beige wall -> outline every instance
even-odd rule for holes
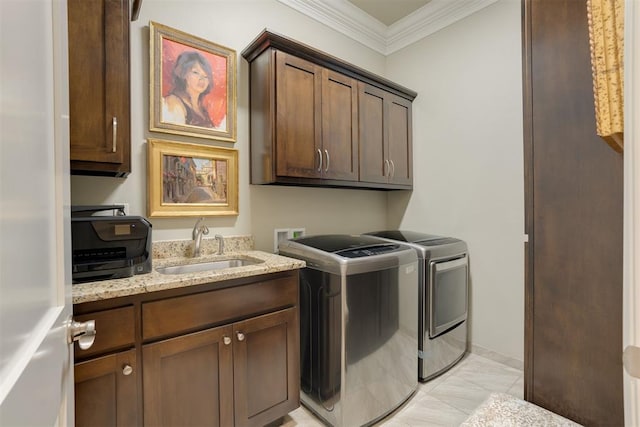
[[[285,227],[305,227],[308,233],[357,233],[384,227],[386,223],[386,193],[377,191],[288,187],[261,187],[249,185],[248,64],[239,53],[265,28],[298,40],[378,74],[384,74],[385,57],[274,0],[218,0],[196,1],[170,0],[156,1],[143,1],[139,19],[131,24],[131,49],[132,173],[125,179],[72,176],[72,204],[102,204],[120,202],[130,203],[129,215],[146,215],[146,138],[168,139],[233,147],[239,150],[239,189],[240,215],[232,217],[211,217],[205,222],[216,233],[227,235],[254,234],[258,249],[271,251],[273,247],[273,229]],[[202,139],[183,137],[148,131],[149,57],[149,21],[154,21],[237,50],[237,141],[234,145]],[[152,218],[154,240],[190,239],[195,218],[165,219]]]
[[[523,361],[524,301],[524,252],[523,248],[524,202],[520,9],[520,1],[502,0],[390,56],[387,71],[390,78],[419,92],[413,105],[414,143],[414,190],[412,194],[389,193],[389,226],[459,237],[469,245],[471,281],[470,324],[471,343]]]
[[[131,49],[132,163],[133,172],[127,179],[72,177],[72,200],[74,204],[129,202],[131,214],[146,215],[146,137],[210,143],[206,141],[148,132],[149,37],[148,22],[152,20],[235,49],[238,54],[238,141],[233,146],[239,150],[240,168],[240,215],[236,217],[213,217],[206,220],[212,230],[223,235],[254,234],[258,250],[273,250],[273,232],[274,228],[305,227],[308,234],[331,233],[356,233],[387,227],[396,227],[459,237],[468,242],[471,254],[471,339],[473,344],[523,360],[523,186],[520,24],[520,1],[503,0],[386,58],[274,0],[209,0],[205,1],[145,0],[138,21],[132,23]],[[310,45],[418,91],[414,107],[414,192],[391,192],[249,185],[248,104],[248,65],[240,55],[245,46],[265,27]],[[195,219],[153,219],[154,240],[189,239]]]

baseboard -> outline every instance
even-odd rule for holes
[[[470,344],[470,352],[477,355],[490,359],[516,369],[523,371],[524,369],[524,362],[515,358],[508,356],[502,354],[485,348],[477,345]]]

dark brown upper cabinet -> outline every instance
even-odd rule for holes
[[[359,85],[359,101],[360,161],[360,180],[366,182],[412,187],[412,106],[411,101],[362,82]]]
[[[344,76],[305,60],[283,52],[275,51],[276,71],[279,81],[276,87],[276,141],[277,147],[276,175],[303,178],[322,178],[354,181],[358,179],[357,102],[357,81]]]
[[[411,107],[415,92],[310,47],[269,31],[265,30],[241,53],[250,65],[251,184],[277,184],[384,189],[412,189],[412,154]]]
[[[70,141],[71,174],[125,177],[131,172],[130,149],[130,109],[129,0],[68,0],[69,73]]]

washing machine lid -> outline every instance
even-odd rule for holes
[[[292,241],[299,244],[317,249],[326,252],[349,258],[353,258],[374,255],[391,252],[398,250],[401,246],[377,238],[373,236],[334,234],[336,235],[321,235],[297,238]]]
[[[431,240],[443,239],[443,236],[438,235],[434,235],[423,233],[411,231],[399,230],[383,230],[373,232],[365,233],[366,235],[370,235],[398,241],[402,242],[419,243],[427,242]]]

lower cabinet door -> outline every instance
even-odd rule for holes
[[[231,340],[232,326],[227,326],[206,330],[151,344],[143,345],[142,352],[143,358],[144,426],[221,426],[226,427],[234,425],[233,410],[233,354]]]
[[[233,324],[234,378],[235,426],[261,426],[276,420],[299,406],[299,331],[297,309],[292,308],[260,316]]]
[[[140,424],[138,417],[137,383],[138,373],[135,350],[128,351],[93,359],[75,364],[74,369],[75,395],[75,426],[136,426]]]

